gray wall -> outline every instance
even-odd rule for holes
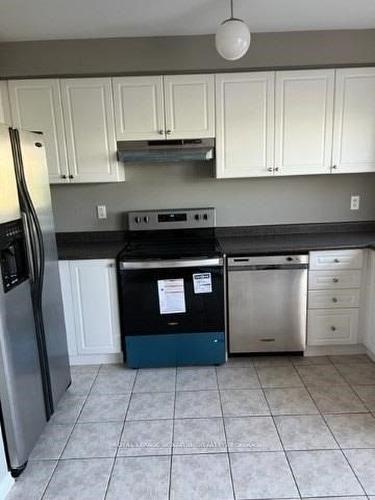
[[[101,229],[118,229],[124,227],[122,212],[136,209],[212,205],[218,207],[218,225],[237,225],[362,220],[375,219],[375,175],[345,175],[233,180],[215,180],[208,164],[176,165],[127,167],[127,182],[118,184],[59,186],[52,187],[53,203],[58,231]],[[226,62],[215,53],[213,36],[139,38],[0,43],[0,78],[26,77],[153,73],[246,70],[273,68],[375,65],[375,30],[349,30],[345,31],[326,31],[255,34],[251,48],[247,55],[237,62]],[[350,193],[361,194],[361,211],[351,212],[349,208]],[[107,204],[109,220],[97,221],[95,211],[96,204]]]
[[[212,166],[204,163],[187,164],[136,166],[126,167],[127,182],[117,184],[56,186],[52,188],[56,225],[58,231],[99,230],[121,229],[125,227],[123,212],[139,209],[157,208],[213,206],[217,207],[218,225],[224,226],[239,225],[367,220],[375,219],[375,174],[309,176],[256,179],[217,180],[212,177]],[[96,220],[96,204],[107,204],[108,220]],[[361,209],[357,211],[350,211],[350,194],[361,194]]]
[[[217,71],[271,68],[355,65],[375,64],[375,29],[371,30],[344,30],[254,34],[251,48],[245,57],[235,62],[226,62],[215,52],[213,35],[199,36],[108,39],[94,40],[78,40],[0,43],[0,77],[6,78],[57,75],[85,75],[180,72],[185,71]]]

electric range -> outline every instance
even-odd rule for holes
[[[120,301],[122,342],[124,357],[129,367],[145,367],[220,364],[225,362],[226,350],[225,343],[224,256],[215,235],[216,215],[214,207],[189,209],[158,210],[130,212],[128,216],[129,238],[125,247],[118,256],[117,263]]]

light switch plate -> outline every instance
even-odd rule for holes
[[[98,219],[107,219],[107,215],[106,206],[104,205],[98,205],[97,208],[97,215]]]
[[[353,195],[351,196],[351,200],[350,209],[353,210],[359,210],[360,206],[360,196],[358,195]]]

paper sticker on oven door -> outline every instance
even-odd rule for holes
[[[184,279],[167,279],[165,280],[158,280],[158,290],[159,300],[160,314],[186,313],[185,297],[184,286]]]
[[[193,275],[194,293],[197,294],[212,293],[212,284],[211,273],[198,273]]]

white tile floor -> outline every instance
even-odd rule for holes
[[[232,359],[226,366],[217,367],[139,370],[129,370],[122,366],[72,367],[73,383],[34,449],[28,467],[8,495],[7,500],[73,499],[142,500],[256,500],[340,497],[340,500],[375,500],[375,364],[363,355],[306,358],[272,357]]]

